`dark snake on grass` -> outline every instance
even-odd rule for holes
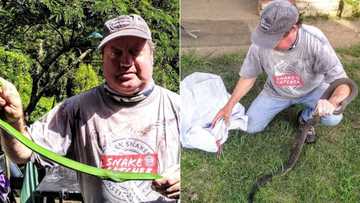
[[[256,192],[263,186],[268,182],[271,181],[274,176],[281,176],[285,175],[294,167],[297,162],[299,158],[307,136],[307,133],[311,127],[316,125],[320,120],[319,116],[314,116],[311,120],[307,122],[304,126],[297,131],[297,135],[291,150],[290,155],[286,163],[283,167],[279,167],[275,172],[266,174],[259,177],[253,185],[248,195],[248,202],[251,203],[254,201]],[[345,84],[351,88],[351,92],[349,96],[341,103],[339,108],[335,110],[333,114],[337,115],[342,113],[347,105],[357,96],[358,92],[358,88],[355,82],[347,78],[338,79],[331,83],[327,90],[325,91],[321,97],[321,99],[326,99],[330,98],[335,89],[340,85]]]

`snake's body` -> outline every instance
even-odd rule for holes
[[[274,176],[278,176],[278,175],[282,176],[288,173],[295,165],[299,158],[304,144],[306,139],[308,130],[311,126],[307,124],[299,131],[299,132],[295,141],[289,157],[288,160],[284,166],[279,168],[273,173],[266,174],[257,179],[255,183],[253,185],[249,193],[248,198],[248,202],[251,203],[254,201],[255,195],[259,188],[266,184],[267,182],[271,181]]]
[[[57,154],[38,145],[33,142],[25,136],[23,135],[10,125],[4,121],[0,119],[0,127],[10,135],[26,146],[34,152],[39,154],[56,163],[68,168],[84,173],[98,177],[102,179],[109,180],[117,182],[121,182],[129,180],[152,180],[162,178],[159,175],[150,173],[143,173],[121,172],[108,170],[106,169],[98,168],[78,162]]]
[[[297,132],[297,136],[292,147],[290,155],[286,164],[282,167],[278,168],[275,172],[264,175],[257,179],[253,185],[248,195],[248,202],[251,203],[254,201],[256,192],[258,191],[260,187],[264,186],[267,182],[271,181],[273,177],[278,175],[282,176],[286,174],[294,167],[297,162],[299,158],[304,144],[307,136],[307,133],[312,126],[316,125],[319,121],[319,116],[315,116],[309,121]],[[349,86],[351,90],[350,94],[345,100],[340,103],[340,108],[334,111],[334,115],[340,114],[344,111],[346,106],[357,96],[358,92],[358,88],[355,82],[350,79],[346,78],[341,78],[332,82],[328,88],[321,97],[321,99],[329,99],[336,88],[340,85],[344,84]]]

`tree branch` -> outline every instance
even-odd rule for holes
[[[52,88],[53,88],[53,86],[57,84],[58,80],[62,77],[70,73],[72,68],[76,66],[81,62],[82,62],[85,57],[93,51],[95,50],[93,49],[88,49],[80,55],[77,59],[65,68],[62,71],[56,75],[54,79],[50,79],[52,80],[42,88],[39,91],[39,95],[42,95],[47,91]]]
[[[49,22],[50,27],[56,31],[54,32],[56,32],[60,35],[62,43],[62,47],[65,47],[66,42],[65,41],[64,37],[60,31],[53,25],[50,23]]]
[[[73,43],[75,30],[76,23],[73,22],[72,26],[72,30],[70,40],[69,41],[71,45]]]
[[[41,72],[35,77],[39,79],[50,69],[50,68],[56,61],[60,56],[69,50],[71,50],[68,48],[64,48],[62,49],[54,55],[52,57],[48,56],[42,64],[40,61],[40,65],[42,68]]]

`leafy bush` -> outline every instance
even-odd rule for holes
[[[41,98],[37,104],[36,108],[35,109],[31,115],[28,119],[29,123],[32,123],[43,116],[53,108],[55,104],[55,97],[41,97]]]
[[[75,71],[73,82],[73,87],[72,91],[74,94],[78,94],[86,90],[88,90],[100,84],[101,81],[100,80],[97,74],[94,70],[91,64],[81,64],[79,68]]]
[[[26,106],[29,100],[31,93],[31,88],[32,80],[30,75],[29,70],[31,66],[31,60],[26,56],[18,52],[7,51],[2,47],[0,47],[0,76],[9,81],[13,83],[17,88],[21,96],[22,100],[24,106]]]

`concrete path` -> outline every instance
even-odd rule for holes
[[[246,51],[250,44],[250,34],[256,27],[259,17],[257,13],[257,0],[194,0],[181,0],[181,24],[184,29],[181,29],[181,38],[182,52],[187,52],[193,50],[202,55],[218,55],[231,52]],[[360,42],[360,20],[352,21],[332,19],[333,20],[315,20],[307,21],[306,23],[316,26],[322,30],[329,39],[333,46],[338,47],[347,47]]]
[[[201,54],[213,54],[215,55],[230,52],[235,52],[241,50],[247,49],[250,43],[250,33],[255,27],[258,19],[257,10],[257,0],[225,0],[221,1],[217,0],[198,0],[194,1],[188,0],[181,0],[181,23],[184,28],[196,36],[197,38],[188,34],[182,29],[181,32],[181,39],[182,51],[188,52],[186,51],[194,50]]]

